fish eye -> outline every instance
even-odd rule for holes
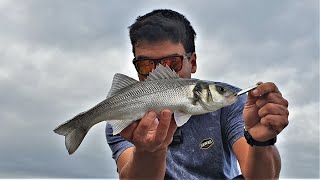
[[[217,88],[216,88],[219,93],[222,94],[226,92],[226,89],[225,88],[221,86],[217,86]]]

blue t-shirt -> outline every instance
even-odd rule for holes
[[[232,150],[232,146],[239,138],[243,137],[243,132],[244,124],[242,114],[246,99],[246,96],[240,96],[238,100],[233,104],[213,112],[201,115],[192,116],[184,125],[179,128],[181,130],[182,138],[182,144],[170,145],[168,148],[166,163],[166,170],[165,179],[231,179],[239,175],[237,160]],[[121,153],[126,149],[133,146],[135,146],[118,135],[113,136],[111,126],[107,124],[106,129],[106,135],[107,141],[113,153],[113,158],[117,160]],[[222,83],[217,83],[225,85],[238,92],[241,89]]]

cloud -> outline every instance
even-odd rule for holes
[[[74,155],[69,156],[64,146],[64,138],[53,133],[55,127],[80,112],[86,110],[104,99],[110,87],[112,76],[118,72],[137,78],[136,73],[131,63],[132,56],[127,27],[134,21],[136,17],[157,8],[170,8],[178,10],[188,17],[198,33],[196,44],[198,60],[198,71],[194,76],[201,79],[224,81],[244,88],[260,81],[274,81],[290,103],[290,124],[279,137],[278,147],[282,157],[282,178],[319,178],[319,26],[319,1],[302,2],[298,1],[271,1],[265,2],[247,1],[243,2],[225,1],[221,2],[207,1],[198,2],[196,6],[193,1],[158,2],[140,1],[120,1],[115,2],[99,1],[43,1],[31,0],[27,2],[13,1],[0,1],[0,94],[0,117],[2,121],[1,131],[0,178],[117,178],[116,167],[104,137],[104,122],[92,128]],[[303,162],[297,163],[297,158]]]
[[[53,47],[69,51],[90,50],[100,48],[102,49],[117,46],[117,47],[122,46],[127,34],[126,28],[128,16],[119,12],[120,3],[116,2],[112,3],[113,8],[110,8],[110,4],[105,1],[98,1],[94,3],[85,1],[67,1],[67,2],[58,0],[53,2],[49,1],[29,1],[26,3],[13,2],[2,8],[4,16],[1,19],[3,30],[3,35],[14,39],[28,44],[37,48]],[[118,16],[116,22],[112,19]]]
[[[290,108],[290,128],[285,129],[282,136],[279,137],[279,148],[283,163],[282,171],[283,176],[287,178],[314,178],[319,176],[319,147],[319,102],[320,101],[301,106],[297,106]]]

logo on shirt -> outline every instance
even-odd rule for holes
[[[208,149],[213,143],[214,145],[213,139],[211,138],[207,138],[209,139],[205,139],[201,141],[200,146],[201,149]]]

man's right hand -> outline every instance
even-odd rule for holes
[[[124,129],[120,134],[124,138],[134,144],[136,152],[153,152],[161,150],[166,149],[173,140],[173,136],[176,130],[177,126],[172,116],[172,112],[169,110],[164,110],[160,112],[159,121],[155,112],[151,111],[145,114],[145,116],[139,121],[137,121],[132,124]]]

